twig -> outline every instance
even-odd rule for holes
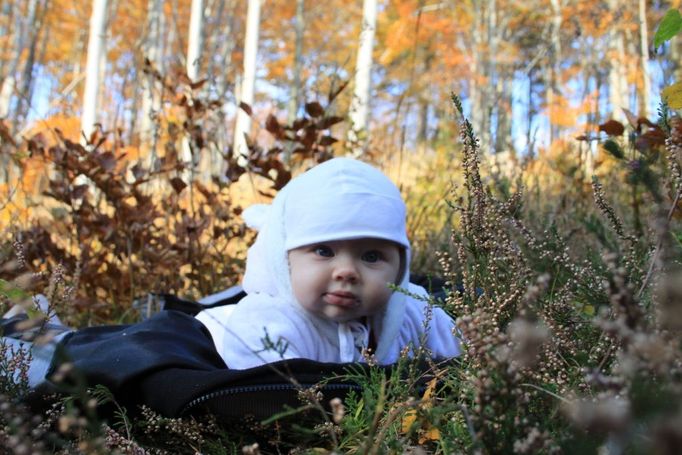
[[[570,401],[556,394],[555,393],[548,390],[542,388],[533,384],[528,383],[524,383],[519,385],[529,387],[548,394],[553,397],[567,404],[570,404]]]
[[[662,248],[664,239],[663,233],[659,238],[656,248],[650,262],[648,270],[646,275],[639,290],[636,295],[637,299],[639,299],[647,286],[653,274],[658,257]],[[668,227],[682,195],[682,189],[678,189],[676,196],[669,211],[666,222],[666,227]]]

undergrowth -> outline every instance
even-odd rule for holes
[[[404,357],[392,370],[349,371],[344,375],[362,388],[328,403],[319,388],[300,390],[301,406],[263,421],[224,422],[214,417],[170,419],[149,409],[125,410],[106,390],[81,388],[71,400],[56,396],[46,414],[37,413],[16,399],[26,390],[16,383],[27,362],[20,356],[3,357],[0,396],[0,445],[9,453],[314,453],[674,453],[682,444],[682,263],[680,215],[682,124],[677,117],[665,118],[661,126],[633,117],[629,126],[605,124],[597,140],[612,159],[611,171],[592,180],[577,166],[561,174],[554,189],[533,187],[523,175],[499,175],[486,171],[475,135],[456,97],[452,98],[459,121],[460,143],[452,149],[459,160],[438,230],[412,245],[434,274],[443,278],[449,291],[442,304],[456,319],[465,354],[448,364],[419,364]],[[178,164],[153,171],[170,176],[166,202],[145,195],[140,184],[152,172],[138,167],[131,184],[127,165],[105,151],[90,150],[63,140],[54,146],[28,145],[51,161],[50,195],[68,206],[68,226],[76,237],[73,249],[57,246],[46,225],[14,230],[14,241],[3,246],[4,307],[19,300],[31,305],[25,294],[49,283],[47,294],[75,321],[93,321],[77,314],[99,298],[112,297],[115,311],[92,306],[88,311],[115,322],[122,319],[143,283],[206,294],[239,268],[215,270],[222,280],[203,281],[202,275],[219,262],[223,268],[230,260],[203,247],[210,225],[215,240],[228,242],[244,234],[236,221],[237,208],[217,179],[211,186],[196,185],[201,208],[180,205],[181,185]],[[320,105],[309,105],[307,117],[287,127],[270,120],[268,128],[278,140],[301,142],[299,167],[332,155],[329,127],[339,120],[326,116]],[[279,159],[280,147],[267,152],[252,144],[244,172],[260,173],[278,189],[292,174]],[[124,215],[134,200],[154,213],[134,223]],[[109,170],[119,169],[113,181],[101,178],[95,160],[113,160]],[[186,126],[200,139],[200,120],[190,112]],[[181,262],[157,262],[165,247]],[[86,189],[78,185],[79,174],[91,180]],[[102,274],[102,264],[121,270]],[[93,269],[92,261],[99,253],[102,263]],[[187,281],[170,287],[170,277]],[[184,264],[192,272],[177,274]],[[144,251],[150,243],[155,256]],[[610,194],[605,188],[621,188]]]

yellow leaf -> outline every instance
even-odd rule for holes
[[[439,379],[439,376],[436,376],[429,382],[427,387],[423,396],[423,400],[425,403],[425,407],[427,408],[431,407],[432,403],[429,401],[431,400],[435,390],[435,388]]]
[[[402,426],[401,431],[403,434],[409,432],[411,426],[415,423],[416,419],[416,410],[408,410],[410,411],[406,412],[402,420]]]
[[[662,97],[666,102],[671,109],[682,109],[682,82],[678,82],[676,83],[664,88],[662,91]]]
[[[440,433],[438,429],[431,427],[427,422],[421,424],[422,428],[419,433],[419,443],[422,444],[427,441],[432,441],[440,439]],[[419,406],[423,409],[428,409],[432,407],[432,398],[434,394],[436,386],[440,377],[437,376],[429,382],[422,398],[422,404]],[[401,430],[403,434],[408,433],[411,427],[415,424],[417,417],[417,411],[413,409],[407,412],[406,412],[402,420],[402,426]]]
[[[418,441],[421,445],[422,444],[428,441],[436,441],[440,439],[440,433],[438,429],[436,428],[429,428],[429,429],[422,433],[419,438]]]

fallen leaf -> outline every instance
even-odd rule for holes
[[[440,433],[438,429],[433,427],[427,422],[421,424],[422,427],[419,431],[418,443],[422,444],[428,441],[440,440]],[[429,382],[422,398],[422,404],[419,406],[423,409],[430,409],[433,405],[433,396],[440,377],[439,374]],[[407,434],[415,423],[417,418],[417,409],[413,409],[406,412],[402,420],[402,425],[401,430],[403,434]]]

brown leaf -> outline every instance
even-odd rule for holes
[[[320,129],[327,129],[334,125],[343,121],[344,121],[344,118],[339,116],[332,116],[330,117],[325,117],[319,120],[318,124],[317,122],[317,127]]]
[[[661,128],[657,126],[650,129],[643,134],[642,134],[641,138],[646,140],[652,147],[661,146],[665,145],[666,135],[664,131],[660,129]]]
[[[178,72],[177,74],[178,82],[188,85],[191,85],[192,81],[191,80],[186,73],[182,72]]]
[[[256,191],[261,195],[269,199],[273,199],[275,196],[276,195],[260,190]]]
[[[131,169],[131,171],[133,175],[136,180],[140,180],[145,174],[147,171],[140,163],[136,163]]]
[[[195,90],[202,87],[204,85],[205,85],[208,80],[207,78],[194,82],[190,84],[190,88],[193,90]]]
[[[114,170],[116,166],[117,162],[115,155],[111,152],[107,151],[96,156],[96,161],[104,171],[108,173]]]
[[[651,150],[651,143],[645,138],[640,136],[636,138],[634,145],[635,149],[636,149],[641,152],[647,152],[650,148]]]
[[[305,109],[306,111],[311,117],[316,118],[322,116],[324,113],[324,108],[317,102],[312,102],[310,103],[306,103],[305,105]]]
[[[47,143],[45,138],[40,132],[30,138],[27,142],[27,146],[30,154],[36,154],[40,156],[44,156],[46,147],[47,147]]]
[[[71,193],[71,198],[74,199],[81,199],[86,193],[88,189],[89,185],[85,184],[81,184],[83,185],[78,185],[74,187]]]
[[[284,133],[283,129],[274,115],[269,114],[266,120],[265,125],[266,130],[270,133],[277,138],[280,138],[283,133]]]
[[[331,136],[322,136],[324,137],[320,138],[319,143],[321,146],[328,146],[338,141],[337,139]]]
[[[648,119],[645,117],[642,117],[638,118],[638,130],[641,125],[645,125],[651,128],[658,128],[658,125],[652,122]]]
[[[247,115],[252,116],[253,114],[253,112],[251,106],[248,104],[240,101],[239,106]]]
[[[350,81],[351,80],[347,80],[343,82],[342,82],[340,86],[335,88],[332,86],[329,93],[328,98],[328,104],[331,104],[336,97],[346,88]]]
[[[611,119],[604,123],[599,126],[599,130],[604,132],[610,136],[621,136],[624,132],[624,128],[623,124],[615,120]]]
[[[231,182],[236,182],[242,174],[246,173],[246,169],[240,166],[236,165],[236,161],[232,166],[229,166],[225,173],[225,177]]]
[[[104,137],[103,138],[104,134],[103,128],[101,123],[98,122],[93,124],[93,129],[88,140],[88,144],[95,144],[99,145],[100,141],[105,138]]]
[[[170,183],[173,188],[178,194],[182,192],[182,191],[187,185],[182,179],[178,177],[175,177],[170,180]]]
[[[291,130],[296,131],[297,131],[309,125],[309,120],[304,118],[297,118],[293,123],[290,128]]]

